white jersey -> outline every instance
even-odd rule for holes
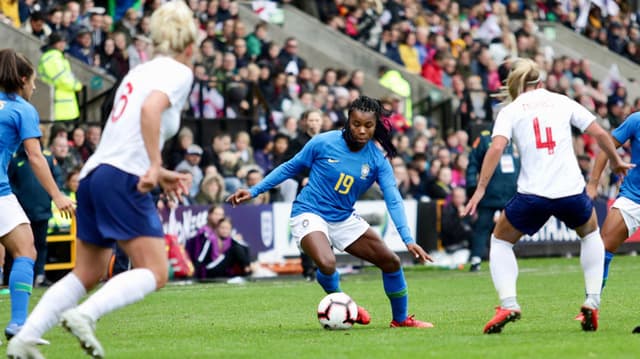
[[[503,136],[515,143],[521,156],[521,168],[517,182],[518,192],[524,194],[531,194],[552,199],[570,196],[581,193],[584,189],[585,183],[579,168],[573,146],[571,124],[583,132],[595,119],[595,116],[578,103],[563,95],[552,93],[543,88],[523,93],[499,112],[493,128],[492,137]]]
[[[94,154],[90,157],[81,171],[80,178],[84,177],[101,164],[108,164],[133,175],[142,176],[146,173],[150,165],[150,161],[144,143],[141,130],[141,113],[142,105],[152,91],[156,90],[166,94],[170,102],[170,107],[164,110],[161,116],[160,139],[160,151],[165,141],[176,134],[180,125],[180,114],[189,93],[193,78],[193,73],[189,67],[169,57],[159,56],[152,60],[137,67],[129,72],[124,78],[116,93],[113,109],[108,119],[100,142]]]

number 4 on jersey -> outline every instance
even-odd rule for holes
[[[546,140],[547,141],[543,142],[541,137],[540,126],[537,116],[533,121],[535,138],[536,140],[536,148],[541,149],[546,148],[550,155],[554,154],[554,149],[557,143],[553,140],[551,127],[546,127],[545,130],[546,136]]]

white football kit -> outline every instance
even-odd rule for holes
[[[583,132],[595,119],[595,116],[578,103],[563,95],[550,92],[545,89],[535,89],[521,94],[498,113],[491,137],[502,136],[514,141],[521,155],[521,170],[517,181],[518,193],[529,194],[552,199],[575,195],[584,191],[585,183],[579,168],[573,147],[571,124]]]
[[[84,177],[101,164],[108,164],[128,173],[139,176],[143,176],[149,168],[150,163],[141,132],[141,110],[144,102],[152,91],[160,91],[168,96],[171,106],[161,114],[160,141],[160,150],[165,141],[176,134],[180,125],[180,113],[188,95],[193,78],[193,73],[190,68],[172,58],[164,56],[158,56],[152,60],[139,66],[129,72],[124,78],[117,91],[112,111],[108,119],[100,142],[95,152],[89,159],[81,171],[80,179]]]

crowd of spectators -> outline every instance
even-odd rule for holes
[[[327,25],[379,52],[439,87],[450,89],[457,130],[443,129],[424,114],[416,113],[408,118],[398,105],[401,100],[397,95],[382,98],[383,105],[393,113],[391,122],[397,132],[394,139],[399,155],[392,163],[403,197],[422,199],[448,199],[454,187],[464,187],[470,145],[480,130],[489,128],[500,104],[494,96],[509,70],[510,58],[525,57],[533,58],[543,70],[543,81],[549,90],[566,94],[593,111],[604,128],[615,128],[630,113],[639,109],[640,101],[628,98],[624,86],[617,84],[606,84],[591,77],[589,60],[556,56],[538,45],[538,19],[553,20],[574,27],[580,12],[576,6],[560,8],[557,2],[539,1],[529,8],[521,1],[317,0],[317,14]],[[184,203],[220,204],[227,194],[242,186],[250,186],[279,164],[291,157],[297,141],[306,136],[308,128],[304,114],[317,109],[321,118],[320,131],[339,128],[345,123],[349,102],[361,94],[365,74],[362,70],[348,71],[338,68],[313,68],[298,53],[297,39],[291,36],[284,43],[270,42],[269,24],[261,21],[251,30],[238,17],[238,2],[227,0],[188,0],[199,26],[200,38],[194,64],[195,79],[186,114],[203,120],[246,117],[258,119],[251,130],[237,133],[216,133],[210,141],[195,143],[193,132],[185,126],[173,142],[167,145],[164,154],[166,166],[194,175],[191,190]],[[47,4],[18,0],[21,27],[44,41],[52,33],[63,34],[69,41],[67,53],[120,79],[129,71],[152,57],[148,31],[149,16],[159,1],[147,1],[141,9],[128,9],[120,16],[112,16],[89,0]],[[634,43],[637,35],[635,16],[621,6],[619,15],[604,17],[591,7],[586,27],[581,29],[587,36],[606,28],[607,40],[616,36],[617,22],[623,25],[625,44]],[[576,153],[591,160],[595,154],[592,139],[576,135]],[[291,199],[290,194],[275,192],[256,201],[263,202]],[[71,144],[82,152],[82,160],[90,152],[75,143],[75,132]],[[366,194],[368,198],[381,198],[375,189]],[[519,26],[512,30],[514,18],[519,19]],[[626,45],[611,49],[618,53]],[[300,177],[298,185],[303,187],[305,179]],[[584,172],[588,177],[588,162]]]
[[[619,1],[595,1],[591,2],[557,1],[538,2],[537,12],[533,14],[537,19],[560,23],[578,32],[614,52],[636,63],[640,63],[640,53],[637,48],[640,44],[640,22],[639,13],[632,10],[628,1],[617,0]]]
[[[626,88],[615,78],[597,80],[591,75],[589,59],[555,56],[552,49],[539,46],[539,38],[542,34],[538,21],[557,21],[605,45],[612,51],[636,61],[627,49],[635,49],[638,42],[638,17],[625,2],[586,2],[582,8],[574,1],[543,1],[527,2],[518,0],[478,1],[318,0],[316,11],[319,18],[329,26],[379,52],[405,68],[407,72],[419,75],[440,88],[451,89],[453,96],[453,109],[458,127],[463,130],[471,142],[482,129],[489,129],[497,111],[500,99],[494,97],[508,73],[511,59],[525,57],[534,59],[543,71],[543,80],[548,90],[568,95],[596,114],[599,123],[608,130],[617,127],[627,115],[639,109],[640,100],[628,98]],[[593,142],[589,137],[576,135],[576,154],[582,158],[594,156]],[[451,133],[441,133],[448,144],[455,135]],[[430,156],[427,165],[431,166],[437,157]],[[456,140],[463,145],[467,144],[463,136]],[[430,145],[434,154],[439,146]],[[454,156],[457,151],[449,150]]]

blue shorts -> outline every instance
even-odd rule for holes
[[[510,223],[518,230],[529,235],[533,235],[546,223],[550,216],[554,216],[566,224],[569,228],[574,229],[586,223],[591,218],[593,205],[591,200],[584,191],[576,195],[554,199],[545,198],[540,196],[517,193],[507,204],[505,208],[505,214]]]
[[[162,238],[164,236],[161,222],[156,208],[150,193],[143,194],[136,189],[139,177],[122,171],[112,166],[103,164],[94,169],[91,173],[80,181],[77,193],[77,235],[80,240],[104,247],[112,247],[116,240],[129,240],[141,236]]]

